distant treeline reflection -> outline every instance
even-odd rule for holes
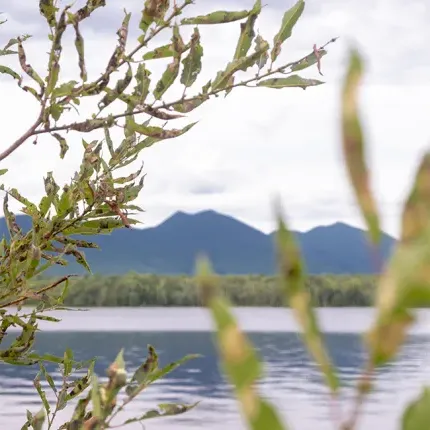
[[[198,289],[193,278],[188,276],[167,276],[130,273],[125,275],[113,276],[92,275],[74,279],[70,283],[68,295],[64,305],[71,306],[105,307],[110,306],[197,306],[201,305]],[[350,306],[372,306],[376,282],[376,278],[372,276],[319,275],[307,277],[307,282],[315,305],[339,307]],[[220,276],[222,290],[235,306],[268,306],[277,307],[283,305],[277,277],[251,275],[247,276],[230,276]],[[51,281],[39,279],[37,287],[45,285]]]

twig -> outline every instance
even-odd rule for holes
[[[38,118],[34,124],[18,139],[10,146],[4,151],[0,154],[0,161],[1,161],[6,158],[10,155],[17,149],[29,138],[34,135],[37,128],[42,123],[43,111],[44,110],[42,110]]]
[[[291,73],[293,71],[285,72],[285,69],[290,68],[295,65],[306,59],[307,55],[298,60],[279,67],[277,69],[268,71],[262,75],[254,76],[246,80],[214,90],[209,93],[204,95],[200,94],[187,98],[181,98],[169,103],[163,103],[158,106],[151,106],[145,105],[131,112],[125,112],[98,119],[96,124],[93,120],[88,120],[83,122],[68,124],[60,126],[50,127],[38,130],[35,129],[42,123],[43,113],[43,109],[36,123],[19,139],[5,151],[0,156],[0,161],[5,158],[21,146],[29,137],[41,134],[49,133],[57,131],[74,130],[81,132],[87,132],[102,128],[106,125],[106,122],[111,121],[132,115],[136,115],[150,111],[169,108],[177,104],[193,101],[202,97],[208,97],[213,96],[223,91],[231,90],[236,87],[244,86],[272,75],[279,73]],[[319,48],[322,49],[329,44],[335,42],[338,38],[333,38]],[[148,40],[155,35],[148,36]],[[134,55],[136,50],[129,55]],[[89,127],[85,131],[85,126]]]
[[[371,385],[372,380],[372,376],[374,368],[372,361],[369,359],[366,367],[360,379],[356,394],[353,409],[350,418],[346,422],[341,425],[341,430],[352,430],[354,429],[361,412],[364,401]]]
[[[41,294],[49,290],[54,288],[65,281],[72,277],[78,276],[79,275],[71,274],[73,275],[68,275],[64,276],[53,283],[37,291],[33,292],[36,296],[37,295]],[[5,304],[0,305],[0,308],[4,308],[18,304],[32,297],[23,296],[19,298],[9,302]]]

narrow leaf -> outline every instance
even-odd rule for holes
[[[238,399],[241,405],[244,416],[251,430],[261,430],[265,429],[278,430],[284,429],[280,418],[270,404],[261,398],[256,389],[256,383],[261,374],[261,365],[255,349],[245,335],[240,329],[231,311],[228,301],[220,296],[216,279],[212,273],[209,262],[202,258],[197,261],[197,279],[202,295],[203,301],[210,310],[216,326],[218,348],[222,364],[227,377],[234,388]]]
[[[423,430],[429,427],[430,419],[430,389],[427,387],[425,387],[419,397],[409,404],[405,410],[402,419],[401,430]]]
[[[261,0],[256,0],[253,8],[250,13],[246,22],[240,24],[241,33],[235,50],[234,59],[238,59],[242,57],[246,56],[251,46],[252,41],[255,35],[254,26],[257,18],[261,11]]]
[[[65,155],[67,152],[69,148],[66,139],[57,133],[52,133],[52,136],[59,142],[60,146],[60,158],[63,159],[64,159]]]
[[[323,49],[320,49],[317,51],[318,55],[313,51],[313,52],[291,66],[291,71],[299,71],[307,68],[310,67],[315,64],[318,64],[321,58],[327,54],[327,51]]]
[[[296,4],[291,8],[285,12],[281,25],[281,28],[275,36],[273,42],[273,46],[271,54],[271,59],[273,63],[279,55],[281,50],[282,43],[292,35],[292,30],[295,25],[300,17],[304,9],[305,5],[305,0],[298,0]]]
[[[339,387],[339,381],[331,363],[325,348],[318,324],[316,315],[311,303],[311,296],[310,291],[306,289],[305,280],[305,273],[302,260],[299,249],[292,234],[287,228],[283,220],[280,209],[278,209],[278,228],[277,241],[278,257],[280,272],[280,279],[286,305],[289,305],[293,309],[296,320],[303,331],[303,339],[310,353],[319,366],[325,377],[328,385],[333,392],[337,391]]]
[[[188,125],[181,129],[172,129],[168,130],[153,126],[140,125],[131,119],[128,126],[131,131],[148,136],[154,138],[162,140],[165,139],[174,138],[179,136],[185,133],[191,129],[197,122]]]
[[[308,87],[313,86],[317,86],[325,83],[319,80],[313,79],[309,79],[303,78],[297,75],[292,75],[285,78],[271,78],[258,82],[256,86],[273,88],[277,89],[289,87],[292,88],[296,87],[301,88],[305,90]]]
[[[7,74],[14,78],[14,79],[19,80],[20,80],[20,75],[10,68],[6,66],[0,65],[0,73],[3,74]]]
[[[197,27],[195,27],[191,40],[189,53],[182,62],[183,66],[183,69],[180,81],[185,87],[190,87],[195,81],[202,68],[202,64],[203,48],[200,42],[200,35],[199,31]]]
[[[377,205],[371,190],[370,176],[366,161],[365,146],[362,130],[358,113],[358,89],[362,75],[362,63],[359,55],[356,51],[352,51],[350,55],[348,71],[343,85],[342,102],[342,130],[343,136],[342,145],[345,162],[350,180],[354,190],[360,208],[367,225],[370,240],[376,245],[379,243],[381,236],[379,218]]]
[[[213,12],[207,15],[194,17],[195,18],[186,18],[181,20],[181,25],[188,25],[211,24],[218,24],[227,23],[243,19],[247,17],[250,12],[246,10],[233,12],[225,11],[219,11]]]

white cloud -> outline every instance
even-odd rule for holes
[[[327,85],[306,90],[237,89],[227,97],[212,100],[189,118],[201,120],[186,136],[150,147],[143,155],[147,180],[139,202],[146,210],[142,217],[145,225],[156,224],[176,210],[196,211],[211,208],[226,212],[268,232],[272,227],[271,200],[280,193],[293,228],[303,229],[340,220],[356,225],[361,223],[342,164],[339,136],[339,110],[340,88],[349,42],[359,45],[366,58],[366,76],[362,94],[362,115],[371,149],[369,155],[374,172],[374,188],[381,204],[385,230],[397,233],[400,204],[405,196],[420,155],[429,143],[428,119],[430,111],[430,59],[428,51],[430,8],[425,1],[376,0],[360,2],[352,0],[308,0],[304,15],[282,50],[281,60],[294,60],[308,53],[314,43],[320,45],[334,36],[341,36],[337,43],[329,46],[329,54],[323,60],[323,72]],[[41,138],[36,146],[28,142],[2,164],[10,168],[5,180],[31,198],[39,199],[43,190],[42,176],[53,169],[59,182],[66,182],[78,165],[82,154],[82,147],[76,135],[70,139],[71,148],[65,160],[60,161],[58,144],[49,138]],[[122,19],[120,13],[124,6],[135,13],[133,25],[136,29],[141,6],[129,1],[111,2],[95,16],[90,28],[84,28],[90,75],[96,76],[105,65],[115,43],[115,32]],[[0,105],[2,139],[0,150],[4,149],[31,124],[37,114],[37,104],[8,79],[1,78],[0,89],[4,101]],[[29,61],[42,72],[45,65],[47,46],[42,19],[38,17],[37,2],[32,2],[32,9],[18,10],[16,2],[6,8],[10,21],[0,32],[2,39],[24,32],[35,33],[35,39],[28,42]],[[204,70],[196,86],[202,85],[231,59],[238,33],[238,23],[219,28],[207,27],[201,31],[205,50]],[[285,2],[271,0],[264,9],[257,28],[270,41],[278,28]],[[76,56],[73,50],[73,35],[67,35],[63,71],[65,80],[78,76]],[[252,6],[252,1],[225,2],[217,8],[239,9]],[[208,11],[207,4],[198,1],[196,13]],[[155,75],[164,69],[161,62],[154,71]],[[135,41],[137,34],[134,30],[129,37]]]

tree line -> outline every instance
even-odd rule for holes
[[[139,274],[134,272],[123,275],[105,276],[98,274],[72,278],[63,304],[73,307],[146,306],[201,306],[202,304],[198,286],[194,277],[182,275],[172,276],[149,274]],[[330,306],[334,307],[355,306],[360,307],[372,305],[376,284],[376,276],[350,275],[316,275],[307,277],[306,282],[315,306],[326,307]],[[278,278],[274,276],[252,275],[219,275],[221,293],[225,296],[236,306],[265,306],[276,307],[283,306],[283,296],[278,283]],[[46,279],[37,279],[38,287],[49,284],[50,280]]]

